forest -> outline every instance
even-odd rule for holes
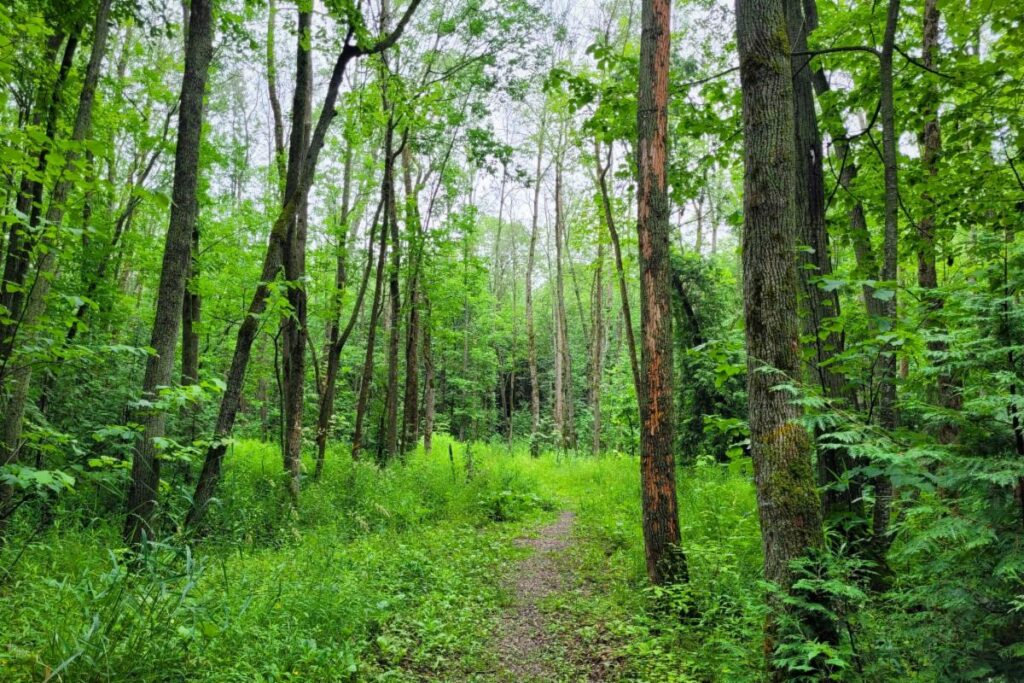
[[[2,682],[639,681],[655,683],[825,681],[1024,682],[1024,6],[1013,0],[5,0],[0,7],[0,674]]]

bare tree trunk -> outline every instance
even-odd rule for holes
[[[352,441],[352,458],[358,460],[361,454],[363,435],[363,427],[373,375],[373,366],[376,338],[376,331],[383,306],[383,289],[386,261],[388,234],[394,215],[391,205],[394,195],[392,190],[394,157],[392,149],[393,143],[393,122],[389,121],[385,134],[384,152],[385,156],[384,175],[382,185],[382,214],[383,218],[377,264],[373,299],[369,324],[363,369],[357,401],[355,423]]]
[[[391,235],[391,247],[388,277],[388,287],[390,310],[390,326],[388,342],[387,382],[385,401],[385,411],[386,417],[383,464],[389,461],[398,454],[398,419],[399,350],[400,342],[401,314],[400,272],[401,258],[401,249],[394,184],[394,159],[390,162],[390,179],[386,184],[390,195],[386,205],[392,214],[389,220]],[[393,154],[389,146],[388,155]],[[385,175],[389,173],[386,168]]]
[[[792,592],[795,579],[790,563],[824,547],[821,512],[811,461],[811,436],[796,422],[802,410],[774,386],[800,376],[801,367],[797,310],[797,275],[794,254],[797,211],[795,188],[794,94],[789,63],[790,49],[782,0],[736,0],[745,144],[743,270],[750,436],[765,563],[765,578],[785,592]],[[766,629],[765,651],[773,681],[788,680],[789,674],[775,668],[771,660],[779,633],[780,611],[787,609],[778,598],[772,598]],[[814,638],[833,640],[829,623],[813,613],[803,619]],[[802,616],[789,607],[790,616],[800,621]]]
[[[676,495],[674,446],[673,375],[669,246],[669,212],[667,190],[667,122],[670,43],[670,0],[643,0],[637,124],[638,212],[637,228],[640,259],[642,343],[639,403],[641,418],[641,473],[643,500],[643,526],[648,575],[654,585],[688,581],[687,561],[682,550]]]
[[[159,387],[170,385],[174,366],[175,352],[190,261],[192,240],[198,212],[197,187],[206,83],[212,52],[213,28],[211,0],[191,0],[189,30],[181,95],[170,222],[166,237],[156,311],[150,342],[154,352],[147,361],[142,390],[143,399],[150,402],[157,402]],[[146,537],[152,537],[160,477],[160,461],[157,457],[155,439],[164,436],[166,411],[155,408],[141,410],[137,418],[143,431],[134,451],[124,536],[129,545],[137,545]]]
[[[530,444],[531,454],[535,457],[539,455],[539,439],[540,397],[536,337],[533,303],[533,273],[535,264],[536,246],[538,234],[539,206],[541,190],[541,181],[545,130],[544,119],[542,118],[539,134],[534,184],[533,207],[531,222],[531,229],[525,278],[525,310],[528,344],[528,358],[531,392],[531,429]]]
[[[274,161],[277,169],[281,191],[284,195],[287,175],[284,136],[283,116],[277,89],[277,73],[275,51],[276,13],[276,0],[268,0],[268,20],[266,40],[266,61],[268,96],[271,108],[273,120]]]

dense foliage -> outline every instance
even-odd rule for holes
[[[485,680],[500,673],[491,645],[508,593],[495,579],[526,553],[511,541],[566,509],[578,515],[571,584],[546,608],[622,681],[830,680],[1019,681],[1024,667],[1024,205],[1024,12],[1015,1],[677,0],[672,10],[667,108],[668,154],[661,156],[669,235],[660,299],[671,320],[670,414],[660,415],[646,396],[652,379],[647,193],[646,118],[649,0],[582,3],[480,0],[390,2],[243,0],[11,0],[0,5],[0,668],[2,680]],[[649,465],[653,414],[671,437],[681,571],[665,580],[650,571],[651,507],[638,461]],[[785,519],[766,524],[765,501],[819,503],[822,517],[776,575],[771,568]],[[753,251],[766,206],[795,246],[777,299],[750,285],[777,266]],[[793,437],[792,466],[770,483],[757,472],[767,449],[756,416],[769,398],[784,404],[774,436]],[[800,337],[775,345],[801,368],[789,374],[747,350],[796,321]],[[793,83],[759,108],[749,76],[759,68]],[[754,166],[765,149],[776,152],[789,184]],[[786,134],[771,138],[759,113],[777,117]],[[566,680],[583,675],[571,658],[556,664]],[[799,484],[813,466],[817,491]]]

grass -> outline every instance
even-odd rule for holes
[[[680,513],[693,582],[689,588],[657,593],[645,586],[637,460],[623,456],[579,457],[549,454],[533,460],[524,449],[473,445],[473,477],[467,481],[463,445],[454,444],[455,461],[448,461],[448,440],[440,438],[431,457],[418,450],[406,462],[381,471],[369,464],[352,464],[342,448],[331,453],[324,481],[304,487],[299,514],[289,512],[275,446],[241,441],[231,452],[219,503],[208,515],[211,525],[202,541],[189,545],[176,536],[154,549],[135,572],[123,565],[115,513],[85,519],[59,509],[55,526],[30,541],[16,538],[0,553],[0,567],[17,563],[0,585],[0,680],[9,681],[351,681],[492,680],[496,663],[489,638],[508,599],[497,578],[523,554],[510,541],[567,509],[577,512],[577,541],[572,553],[573,572],[590,589],[553,597],[548,607],[559,615],[556,623],[594,652],[615,661],[623,679],[649,681],[756,680],[760,673],[760,549],[748,473],[709,464],[687,470],[680,482]],[[684,624],[678,617],[682,602],[695,605],[700,616]]]

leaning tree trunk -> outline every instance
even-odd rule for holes
[[[599,143],[595,137],[595,156],[597,167],[597,174],[605,223],[612,244],[625,333],[634,388],[636,395],[640,397],[640,372],[627,285],[623,263],[621,245],[617,228],[615,223],[607,180],[607,175],[611,161],[611,146],[608,151],[609,156],[607,165],[602,165]]]
[[[797,210],[795,190],[794,94],[789,65],[790,49],[782,0],[737,0],[736,10],[745,138],[744,219],[742,251],[750,439],[763,549],[765,578],[786,593],[792,592],[795,579],[790,563],[824,547],[821,512],[811,461],[811,436],[797,421],[802,410],[775,386],[800,377],[801,368],[797,306],[797,276],[794,256]],[[802,615],[773,595],[766,627],[765,650],[774,681],[788,680],[789,674],[774,667],[772,661],[784,609],[795,619],[802,620],[814,638],[830,641],[834,637],[827,620]]]
[[[150,343],[154,353],[148,357],[142,390],[143,398],[152,404],[159,400],[158,388],[171,384],[175,352],[191,258],[191,245],[198,212],[197,189],[206,82],[212,53],[213,28],[211,0],[192,0],[180,105],[170,221],[165,243],[155,316]],[[165,410],[151,406],[141,411],[137,418],[143,433],[134,450],[124,536],[129,545],[138,545],[145,536],[152,537],[160,477],[160,461],[157,457],[156,440],[164,435],[166,416]]]
[[[673,376],[669,244],[669,212],[667,190],[667,122],[670,45],[670,0],[643,0],[637,124],[638,214],[637,231],[639,240],[642,332],[639,406],[641,415],[641,473],[643,497],[643,526],[648,576],[655,585],[688,580],[687,563],[682,549],[676,495],[674,444]]]

